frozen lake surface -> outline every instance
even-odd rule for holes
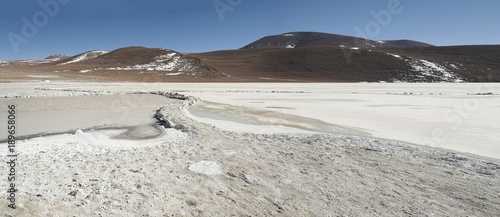
[[[136,131],[140,129],[154,133],[157,130],[148,126],[154,125],[156,121],[154,115],[157,109],[166,104],[170,103],[175,100],[156,95],[136,94],[128,94],[126,95],[77,96],[19,98],[15,99],[0,99],[0,120],[3,124],[7,122],[7,105],[16,105],[16,136],[20,137],[52,133],[75,131],[79,129],[106,128],[129,128]],[[7,136],[7,131],[0,131],[0,139],[5,139]]]

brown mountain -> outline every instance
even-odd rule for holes
[[[43,74],[47,78],[66,80],[71,79],[96,81],[97,80],[155,82],[180,81],[212,81],[215,79],[225,80],[227,76],[197,58],[171,50],[160,48],[130,47],[126,47],[109,52],[107,51],[91,51],[80,54],[58,61],[44,62],[39,64],[10,66],[0,67],[0,73],[7,70],[11,75],[16,79],[23,79],[23,76],[28,78],[39,77]]]
[[[392,82],[398,81],[411,82],[500,82],[500,45],[496,46],[467,46],[445,47],[399,47],[365,48],[333,46],[327,46],[305,47],[292,49],[280,48],[267,48],[231,50],[192,54],[221,72],[231,75],[234,79],[247,80],[271,80],[278,81],[282,80],[315,81],[377,82],[381,81]]]
[[[407,47],[434,46],[432,45],[416,41],[406,40],[377,41],[361,38],[334,34],[314,32],[290,32],[283,34],[268,36],[262,38],[245,46],[241,49],[270,48],[297,48],[328,45],[339,45],[351,47],[369,48],[380,47]]]

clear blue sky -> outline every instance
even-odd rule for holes
[[[356,27],[364,31],[367,24],[377,21],[370,13],[388,9],[388,2],[397,0],[244,0],[219,0],[220,11],[225,9],[222,21],[213,4],[214,0],[42,0],[39,2],[58,2],[59,11],[48,15],[36,0],[10,0],[1,2],[0,13],[0,60],[33,59],[44,58],[52,54],[74,55],[91,50],[112,50],[123,47],[130,46],[162,47],[182,52],[200,52],[227,49],[237,49],[264,36],[295,31],[314,31],[356,36]],[[411,39],[442,46],[451,45],[482,44],[500,44],[500,11],[500,0],[472,1],[442,0],[399,0],[401,13],[391,15],[391,21],[369,37],[374,40]],[[25,31],[27,35],[23,34],[23,17],[27,18],[39,32]],[[18,52],[12,46],[11,40],[15,41]],[[34,16],[37,20],[38,27],[33,22]],[[54,6],[50,6],[48,11],[54,11]]]

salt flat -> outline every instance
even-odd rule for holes
[[[3,84],[0,88],[0,96],[28,96],[32,95],[63,96],[87,95],[93,93],[101,93],[131,91],[174,91],[199,97],[207,103],[196,109],[189,115],[194,119],[215,125],[226,130],[266,133],[305,132],[327,132],[375,137],[452,150],[494,158],[500,158],[500,133],[500,117],[499,113],[500,103],[500,84],[490,83],[461,83],[457,84],[439,83],[268,83],[86,83],[27,83],[25,84]],[[272,117],[254,115],[258,112],[273,112]],[[207,109],[209,103],[218,103],[221,108]],[[239,112],[233,113],[223,112],[232,106]],[[225,117],[217,116],[216,112],[225,113]],[[317,128],[320,122],[324,127]],[[493,95],[480,95],[489,93]]]
[[[201,92],[189,93],[207,101],[273,111],[278,114],[290,114],[322,121],[364,131],[373,137],[401,141],[420,145],[424,145],[480,155],[495,158],[500,158],[500,134],[494,132],[500,132],[500,95],[500,84],[494,84],[270,84],[239,84],[218,89],[214,86],[209,87]],[[199,119],[214,124],[225,129],[230,129],[235,127],[216,123],[218,120],[210,120],[206,118]],[[274,132],[288,132],[285,130],[273,129]],[[490,93],[497,95],[475,95]]]
[[[129,129],[79,130],[43,137],[37,137],[17,141],[17,176],[16,211],[6,207],[8,200],[0,200],[0,213],[13,216],[96,216],[163,216],[401,216],[493,216],[500,212],[500,168],[496,144],[498,127],[498,84],[238,84],[216,83],[212,84],[68,83],[32,83],[28,84],[7,84],[0,86],[1,104],[18,104],[19,125],[34,132],[61,131],[89,126],[96,128],[109,124],[133,127]],[[160,96],[155,91],[174,91],[199,97],[179,101]],[[144,124],[151,124],[153,114],[166,118],[174,128],[157,127],[141,128]],[[441,130],[448,139],[436,139],[437,130]],[[0,171],[8,171],[8,164],[0,164]],[[7,186],[7,179],[0,179],[0,186]],[[5,148],[0,154],[0,158],[7,159]],[[456,151],[462,151],[482,156],[469,156]],[[5,115],[5,108],[1,108],[0,115]],[[422,147],[426,144],[441,148]],[[92,116],[102,112],[105,116]],[[57,117],[64,120],[49,121]],[[435,141],[428,144],[421,141]]]

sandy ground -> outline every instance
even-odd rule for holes
[[[7,216],[90,216],[285,216],[494,216],[500,213],[500,164],[485,157],[499,157],[498,152],[482,157],[379,139],[371,139],[366,136],[382,137],[396,131],[415,139],[425,126],[433,126],[435,112],[442,114],[455,103],[469,99],[479,99],[479,106],[460,125],[485,132],[473,138],[488,137],[469,145],[471,151],[492,145],[487,141],[498,141],[496,116],[482,117],[485,113],[494,111],[498,107],[496,95],[466,95],[473,84],[463,86],[398,84],[277,84],[272,87],[260,84],[126,84],[10,84],[0,86],[0,95],[9,98],[36,96],[42,97],[23,99],[28,104],[40,99],[68,102],[78,97],[65,98],[61,96],[114,94],[134,91],[173,90],[201,97],[205,102],[190,107],[180,100],[165,99],[155,95],[127,95],[132,102],[124,107],[135,105],[143,112],[150,111],[148,107],[163,104],[162,115],[183,126],[182,130],[153,126],[162,132],[147,139],[132,138],[128,135],[152,133],[142,128],[133,129],[87,130],[19,141],[17,210],[7,209],[7,200],[0,200],[0,212]],[[57,106],[53,104],[37,109],[31,108],[19,113],[51,111],[76,111],[94,108],[105,111],[115,105],[109,101],[118,95],[80,98],[77,102]],[[374,123],[386,117],[390,124],[370,125],[369,115]],[[414,134],[390,127],[413,126]],[[1,179],[0,186],[6,189],[7,179]],[[483,87],[494,92],[499,86]],[[445,146],[451,149],[463,146],[462,144]],[[2,164],[0,170],[8,172],[7,165]],[[0,158],[6,158],[6,150],[2,150]],[[409,94],[406,85],[412,88],[413,94]],[[350,117],[352,124],[342,123]],[[443,128],[454,126],[443,124]]]

